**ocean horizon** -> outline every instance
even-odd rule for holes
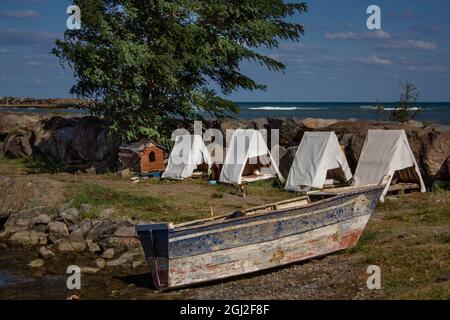
[[[239,119],[246,120],[260,118],[315,118],[344,120],[349,119],[388,121],[391,110],[394,111],[399,102],[234,102],[239,106],[240,112],[236,114],[228,114],[232,117]],[[450,125],[450,102],[416,102],[414,110],[418,111],[415,120]],[[16,112],[51,113],[60,113],[79,114],[86,113],[86,111],[72,108],[48,108],[36,106],[34,107],[3,107],[0,110]],[[384,106],[384,111],[380,113],[376,110],[379,105]]]

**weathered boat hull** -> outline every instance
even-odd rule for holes
[[[355,245],[369,220],[383,189],[381,186],[363,189],[359,188],[299,207],[271,211],[260,214],[209,223],[200,223],[171,227],[167,224],[158,224],[138,225],[136,228],[142,242],[148,263],[152,271],[154,286],[159,289],[175,288],[203,282],[221,279],[271,268],[304,260],[338,251]],[[318,192],[315,196],[321,196]]]

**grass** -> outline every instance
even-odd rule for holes
[[[401,196],[378,206],[376,215],[372,218],[357,245],[345,253],[362,257],[367,265],[372,264],[380,266],[381,270],[384,298],[395,299],[450,299],[450,266],[449,262],[450,224],[450,191],[423,193],[419,193]]]
[[[131,217],[144,219],[147,218],[157,218],[159,213],[164,213],[168,208],[164,200],[155,197],[147,196],[140,196],[127,192],[105,187],[98,184],[90,183],[78,183],[74,189],[70,191],[70,196],[73,206],[79,208],[83,204],[88,204],[92,206],[93,210],[89,213],[84,215],[83,218],[98,218],[101,210],[108,208],[114,208],[117,216],[126,217]]]

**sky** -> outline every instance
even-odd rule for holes
[[[235,101],[248,102],[322,102],[397,101],[401,92],[399,82],[408,81],[416,85],[420,92],[419,101],[442,102],[450,101],[450,0],[311,0],[306,2],[309,8],[308,13],[297,15],[289,20],[304,25],[305,33],[299,42],[281,42],[279,48],[263,52],[286,64],[286,71],[277,73],[267,70],[256,64],[243,63],[241,71],[267,86],[267,90],[251,92],[240,90],[227,97]],[[66,28],[67,8],[73,1],[61,0],[0,0],[0,96],[16,96],[42,98],[59,97],[70,97],[69,91],[75,80],[72,70],[62,68],[57,58],[49,54],[56,38],[61,38]],[[369,16],[366,12],[369,5],[378,5],[381,10],[381,30],[369,30],[365,23]]]

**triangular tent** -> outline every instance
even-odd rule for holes
[[[379,184],[388,176],[386,180],[387,184],[379,200],[384,201],[384,197],[388,190],[394,177],[399,181],[404,182],[414,182],[420,185],[421,192],[425,192],[426,190],[419,168],[409,144],[404,130],[369,130],[360,157],[354,177],[353,185],[358,186],[373,184]]]
[[[171,152],[166,169],[162,175],[162,178],[171,179],[178,179],[178,180],[191,177],[195,169],[202,164],[206,164],[209,170],[212,163],[210,155],[200,135],[181,135],[176,137],[175,145]]]
[[[347,182],[351,180],[352,174],[349,167],[344,153],[334,132],[305,132],[296,153],[292,166],[290,170],[285,189],[291,191],[306,191],[311,188],[322,189],[327,179],[338,180],[342,182]]]
[[[236,129],[230,140],[220,177],[220,182],[232,184],[243,184],[241,183],[271,178],[277,176],[283,183],[284,180],[271,154],[263,137],[259,131],[251,129]]]

